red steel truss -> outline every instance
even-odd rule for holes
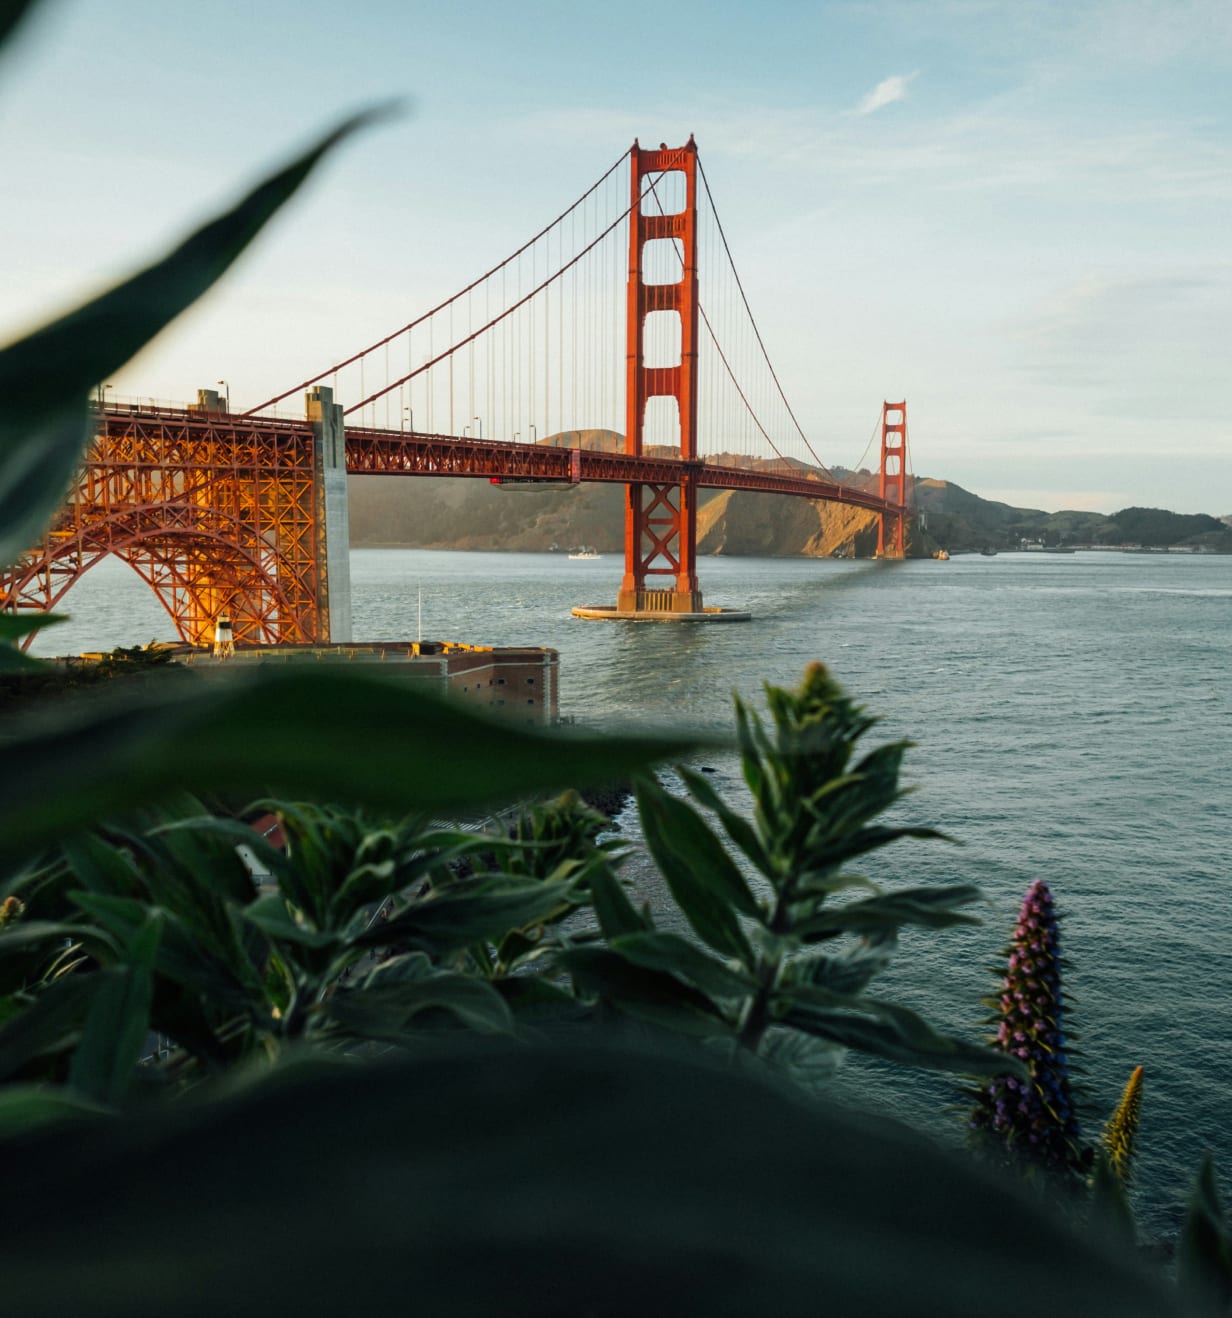
[[[537,480],[560,483],[601,482],[662,486],[681,484],[682,476],[700,488],[735,489],[804,497],[858,506],[881,514],[887,503],[875,492],[855,486],[846,486],[792,470],[776,471],[761,467],[729,467],[701,459],[687,464],[673,457],[627,454],[410,433],[399,431],[348,427],[346,443],[348,474],[431,475]]]
[[[110,407],[100,415],[100,430],[65,504],[42,541],[0,576],[0,609],[49,610],[102,557],[113,553],[131,565],[154,589],[184,640],[209,643],[218,614],[229,612],[238,644],[311,643],[328,639],[319,565],[324,552],[314,472],[314,433],[310,422],[242,417],[187,409]],[[675,492],[708,488],[747,490],[825,500],[869,509],[896,523],[901,546],[902,493],[887,476],[886,495],[798,473],[641,454],[604,452],[349,427],[346,434],[346,463],[349,474],[419,475],[619,483],[641,490],[642,562],[658,551],[680,564],[681,513]],[[643,608],[676,598],[673,590],[648,596],[643,585]]]
[[[907,515],[907,424],[906,401],[897,403],[883,402],[879,491],[884,508],[879,519],[877,557],[905,558],[905,539]]]
[[[626,501],[625,570],[617,601],[617,611],[695,613],[703,608],[696,575],[698,296],[696,197],[697,150],[692,136],[683,148],[641,149],[635,140],[631,153],[631,190],[629,268],[627,287],[626,453],[641,457],[647,402],[656,396],[674,399],[678,413],[680,465],[670,482],[629,482]],[[674,312],[679,322],[680,361],[676,366],[647,367],[644,363],[645,317],[655,312]],[[645,243],[665,239],[676,240],[683,260],[680,280],[673,283],[645,283],[643,268]],[[684,208],[677,213],[661,214],[654,189],[647,190],[646,176],[661,176],[679,171],[685,184]],[[659,578],[663,586],[648,589],[647,577]]]
[[[107,553],[128,562],[154,589],[183,639],[200,645],[211,641],[217,615],[229,612],[238,643],[311,642],[322,638],[318,594],[320,539],[313,457],[313,433],[309,424],[235,418],[187,409],[109,409],[101,414],[98,434],[66,502],[41,542],[0,577],[0,608],[50,610],[76,581]]]

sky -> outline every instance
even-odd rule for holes
[[[828,464],[854,464],[886,400],[908,399],[912,470],[1023,507],[1109,511],[1132,505],[1232,514],[1232,5],[1225,0],[1015,0],[769,0],[420,3],[416,0],[48,0],[0,62],[0,343],[138,267],[346,112],[397,97],[403,113],[346,143],[213,292],[111,380],[117,394],[185,401],[226,378],[236,410],[254,404],[402,325],[500,260],[587,189],[632,143],[680,145],[693,132],[749,300],[795,414]]]

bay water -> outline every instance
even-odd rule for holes
[[[865,871],[886,886],[918,882],[976,882],[987,896],[976,928],[908,932],[876,993],[914,1006],[940,1027],[975,1039],[984,1036],[987,998],[1023,892],[1038,877],[1050,882],[1059,911],[1086,1133],[1096,1135],[1135,1064],[1146,1068],[1135,1195],[1142,1231],[1160,1238],[1176,1235],[1183,1201],[1203,1151],[1215,1153],[1225,1199],[1232,1199],[1232,774],[1232,560],[1216,556],[1098,553],[1006,554],[890,564],[804,559],[705,559],[699,570],[706,603],[748,610],[750,623],[665,625],[581,621],[570,616],[574,604],[613,604],[623,565],[615,555],[580,561],[557,555],[390,550],[351,551],[355,640],[415,640],[422,603],[423,638],[497,645],[548,645],[560,651],[561,713],[589,727],[682,727],[729,733],[733,690],[757,700],[763,682],[794,686],[808,663],[819,659],[882,721],[866,741],[910,737],[904,778],[916,789],[896,817],[941,828],[955,843],[906,841],[878,854]],[[105,560],[63,601],[72,622],[42,634],[41,653],[69,653],[172,636],[167,616],[138,578],[119,562]],[[837,1083],[853,1099],[961,1138],[962,1106],[952,1081],[848,1058]],[[704,758],[717,788],[738,805],[744,793],[734,752],[716,750]],[[639,853],[629,871],[654,904],[667,904],[652,865]],[[640,839],[634,810],[619,821],[631,843]]]

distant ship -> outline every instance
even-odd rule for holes
[[[600,554],[592,548],[587,546],[582,546],[577,550],[569,553],[568,558],[572,560],[587,560],[600,558]]]

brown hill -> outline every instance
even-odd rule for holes
[[[604,552],[620,552],[624,542],[624,490],[622,486],[523,484],[494,487],[483,479],[359,477],[350,478],[350,515],[353,545],[536,551],[563,550],[586,544]],[[868,512],[817,501],[735,491],[716,491],[703,494],[699,515],[699,553],[708,554],[866,557],[876,550],[876,518]],[[614,452],[622,450],[625,437],[606,428],[563,432],[539,440],[542,445]],[[726,454],[723,465],[758,467],[771,465],[757,459]],[[655,445],[645,451],[654,456],[676,456],[677,448]],[[875,479],[867,473],[842,474],[852,484]],[[792,463],[803,471],[812,470],[802,463]]]
[[[620,485],[491,485],[484,479],[359,476],[350,478],[351,537],[353,545],[488,550],[550,551],[589,545],[606,554],[623,550],[625,490]],[[1042,512],[983,499],[951,482],[922,477],[912,482],[912,500],[923,515],[915,527],[909,553],[925,555],[942,546],[951,551],[1017,548],[1024,539],[1051,545],[1140,543],[1232,551],[1232,532],[1213,518],[1168,514],[1159,510],[1127,509],[1110,517],[1083,511]],[[873,513],[818,501],[737,491],[714,491],[703,494],[699,511],[698,548],[704,554],[833,557],[871,557],[876,550],[877,522]],[[539,441],[548,446],[619,452],[624,437],[609,429],[562,432]],[[873,487],[877,473],[834,469],[833,476],[845,484]],[[760,460],[727,455],[724,465],[769,466]],[[647,452],[672,457],[678,450],[659,446]]]

